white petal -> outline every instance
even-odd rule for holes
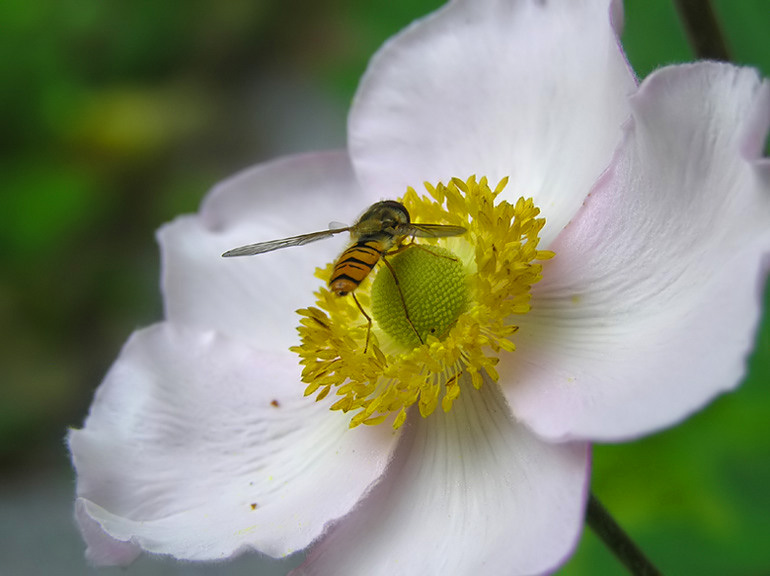
[[[737,386],[743,375],[761,311],[761,293],[770,260],[770,162],[760,158],[770,122],[770,84],[760,82],[755,71],[712,63],[666,68],[649,76],[632,100],[634,115],[612,167],[553,247],[557,257],[544,267],[544,280],[534,288],[532,312],[523,318],[516,351],[500,369],[513,384],[505,390],[515,413],[545,437],[617,440],[632,437],[673,424],[703,406],[717,394]]]
[[[163,263],[163,286],[167,318],[176,323],[218,331],[253,343],[265,349],[285,349],[296,343],[297,310],[315,302],[312,294],[322,283],[314,274],[315,269],[333,261],[349,240],[346,233],[317,243],[254,256],[222,258],[221,254],[228,249],[247,244],[328,229],[331,220],[347,220],[352,224],[358,214],[368,206],[367,199],[361,197],[346,154],[339,152],[292,157],[254,167],[218,185],[204,201],[200,215],[182,217],[163,227],[159,232]]]
[[[454,576],[540,573],[558,566],[571,552],[581,531],[588,467],[588,446],[581,443],[555,445],[543,443],[513,420],[497,386],[488,381],[479,392],[468,385],[448,415],[439,410],[425,420],[412,411],[406,425],[407,430],[383,479],[350,515],[340,521],[310,552],[306,562],[292,576],[357,576],[450,574]]]
[[[606,166],[621,136],[621,125],[628,115],[627,95],[635,89],[635,80],[624,58],[610,22],[610,0],[543,2],[524,0],[460,0],[414,24],[386,44],[373,59],[356,96],[349,123],[349,143],[354,166],[363,185],[382,195],[401,193],[407,185],[421,187],[423,181],[447,181],[450,177],[487,176],[494,185],[503,176],[510,176],[506,198],[532,197],[548,214],[543,246],[547,245],[577,211],[593,183]],[[618,2],[611,6],[620,12]]]
[[[290,354],[270,354],[247,348],[214,333],[197,333],[160,325],[138,332],[130,339],[99,390],[83,430],[71,431],[69,442],[77,472],[81,524],[93,558],[122,560],[108,548],[121,541],[154,553],[170,554],[179,559],[208,560],[226,558],[250,548],[278,558],[305,547],[321,534],[326,523],[347,513],[384,469],[397,438],[390,427],[348,429],[349,416],[327,410],[329,403],[303,398],[295,358]],[[83,515],[97,522],[108,537],[98,534]]]

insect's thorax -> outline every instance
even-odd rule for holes
[[[353,228],[353,241],[368,240],[380,240],[381,234],[390,235],[395,235],[398,228],[410,224],[410,217],[403,205],[395,201],[382,201],[369,208],[360,218]]]
[[[382,230],[368,234],[359,235],[355,240],[354,246],[359,246],[366,245],[377,250],[382,254],[388,252],[399,245],[405,236],[403,235],[397,235],[393,230]]]

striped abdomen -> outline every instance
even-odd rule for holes
[[[387,246],[382,242],[375,240],[361,240],[348,248],[343,252],[335,264],[329,284],[331,290],[339,296],[343,296],[355,290],[368,275],[381,258],[383,253],[387,251]]]

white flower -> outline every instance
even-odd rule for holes
[[[713,63],[668,67],[651,74],[638,88],[622,54],[611,21],[620,21],[620,9],[608,1],[456,0],[390,40],[372,60],[350,113],[349,150],[289,158],[255,167],[217,186],[196,215],[181,217],[160,230],[167,321],[134,333],[99,389],[84,428],[69,435],[78,478],[77,515],[93,561],[103,564],[128,564],[143,550],[193,560],[218,560],[252,549],[277,558],[313,546],[298,574],[530,574],[551,571],[571,553],[580,532],[588,478],[589,441],[620,441],[672,425],[740,382],[760,312],[759,288],[765,280],[770,249],[770,162],[761,156],[770,121],[770,86],[750,70]],[[498,385],[489,376],[478,390],[461,379],[462,392],[447,413],[439,409],[423,418],[413,409],[399,430],[387,425],[350,427],[350,414],[329,410],[334,393],[318,402],[303,397],[296,347],[296,309],[312,305],[320,282],[312,273],[342,249],[344,238],[240,260],[218,257],[232,246],[316,230],[329,221],[354,217],[377,199],[402,197],[407,187],[473,175],[510,180],[499,198],[514,203],[519,196],[532,197],[546,220],[539,246],[556,254],[542,265],[542,280],[531,287],[531,312],[516,317],[515,351],[498,353]]]

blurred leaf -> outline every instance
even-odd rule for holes
[[[3,171],[2,179],[8,193],[0,195],[0,245],[4,246],[5,256],[10,262],[28,261],[46,252],[53,251],[57,257],[81,228],[92,222],[102,210],[103,204],[97,193],[96,183],[92,175],[70,164],[63,164],[50,159],[42,164],[31,159]]]

